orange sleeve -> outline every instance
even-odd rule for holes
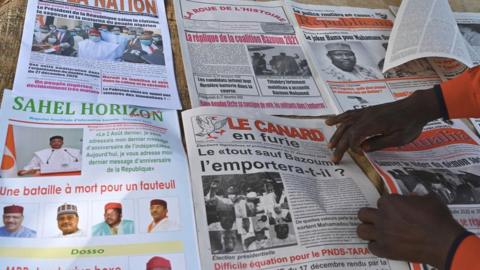
[[[476,117],[480,117],[480,67],[476,67],[466,71],[457,77],[451,80],[442,83],[441,86],[443,96],[448,115],[450,119]]]
[[[457,270],[476,269],[480,269],[480,238],[474,235],[470,235],[463,240],[457,248],[451,264],[450,270]]]

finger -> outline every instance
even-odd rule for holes
[[[375,225],[363,223],[357,226],[357,234],[361,239],[371,241],[376,240],[376,230],[374,226]]]
[[[333,135],[330,139],[329,144],[329,148],[335,148],[338,142],[342,137],[347,129],[351,127],[351,125],[346,123],[341,123],[343,124],[340,124]]]
[[[408,143],[407,138],[404,138],[402,132],[398,131],[400,132],[394,132],[390,134],[388,134],[380,135],[369,138],[362,143],[362,149],[366,152],[371,152],[383,149],[389,147],[400,146],[405,144]]]
[[[368,245],[368,249],[369,249],[371,253],[379,257],[385,257],[381,245],[376,241],[370,241]]]
[[[344,154],[348,148],[352,148],[355,152],[360,153],[361,151],[360,146],[363,141],[367,138],[369,133],[370,133],[372,128],[370,123],[361,119],[356,123],[355,123],[345,131],[336,144],[334,154],[332,160],[334,163],[338,163],[342,158]]]
[[[333,153],[332,160],[335,164],[338,164],[341,160],[342,159],[344,154],[347,150],[349,147],[348,139],[346,135],[342,136],[336,145]]]
[[[352,115],[358,113],[355,111],[350,110],[335,116],[332,116],[326,119],[325,123],[330,126],[335,125],[348,119],[352,117]]]
[[[367,223],[373,224],[377,221],[379,216],[378,209],[367,207],[363,208],[362,208],[358,211],[357,215],[360,221]]]

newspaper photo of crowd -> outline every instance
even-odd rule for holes
[[[37,23],[35,27],[32,46],[32,51],[41,53],[81,58],[86,59],[108,61],[115,61],[146,64],[165,65],[165,60],[163,50],[162,36],[156,29],[99,24],[48,16],[37,16]]]
[[[480,46],[480,24],[458,24],[459,29],[466,41],[472,46]]]
[[[436,194],[440,200],[446,204],[473,204],[480,203],[480,175],[474,174],[470,172],[460,171],[456,172],[446,169],[424,169],[410,168],[406,167],[406,168],[392,170],[387,172],[395,178],[400,190],[404,194],[416,193],[417,195]]]
[[[204,191],[207,221],[211,246],[213,254],[232,253],[239,253],[285,246],[295,245],[297,242],[287,198],[285,194],[282,179],[278,173],[256,173],[252,174],[203,176],[202,180]]]
[[[268,46],[258,46],[250,45],[248,49],[251,59],[252,65],[255,75],[274,76],[311,76],[311,72],[308,66],[306,58],[300,48],[296,47],[278,46],[280,47]]]

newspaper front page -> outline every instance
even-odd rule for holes
[[[287,115],[318,115],[329,114],[333,112],[322,95],[319,87],[313,78],[305,54],[300,46],[291,22],[286,14],[282,1],[259,2],[245,1],[205,1],[175,0],[175,9],[182,52],[192,107],[207,106],[234,108],[251,108],[260,109],[268,114]]]
[[[393,27],[391,40],[393,45],[388,48],[383,69],[385,71],[414,59],[429,57],[434,57],[433,63],[436,63],[439,67],[448,71],[452,75],[462,73],[462,66],[472,67],[480,64],[480,54],[471,43],[475,41],[474,35],[470,27],[457,26],[456,20],[458,17],[452,11],[447,0],[435,0],[415,1],[407,0],[402,2],[397,15],[397,22]],[[462,14],[467,19],[468,15]],[[449,58],[447,61],[443,58]]]
[[[176,111],[160,111],[138,106],[97,103],[78,103],[11,95],[9,91],[5,91],[1,112],[0,131],[1,150],[0,209],[4,220],[0,227],[0,262],[2,269],[70,270],[117,269],[153,269],[152,266],[189,270],[200,269],[187,160],[181,141]]]
[[[181,109],[175,80],[169,33],[163,1],[153,0],[129,1],[125,0],[105,1],[81,0],[34,0],[28,2],[24,30],[14,85],[14,93],[21,95],[35,97],[48,97],[53,99],[140,105],[158,108]]]
[[[453,14],[460,33],[468,44],[468,47],[472,54],[480,55],[480,13],[460,12],[454,12]],[[442,80],[447,80],[452,79],[459,75],[468,69],[468,67],[462,63],[452,59],[447,59],[435,57],[430,57],[428,60]],[[472,118],[470,120],[477,132],[480,132],[480,119]],[[398,11],[398,7],[393,7],[389,7],[395,15]],[[480,64],[477,60],[474,64]]]
[[[367,156],[382,177],[390,193],[410,194],[414,193],[419,195],[434,194],[438,196],[442,202],[448,205],[455,219],[468,230],[480,235],[480,140],[460,120],[448,121],[442,121],[438,120],[430,123],[425,127],[423,133],[414,141],[404,146],[391,148],[381,151],[368,153]]]
[[[406,263],[391,261],[376,257],[368,251],[367,242],[359,239],[356,234],[356,227],[359,223],[357,216],[358,209],[365,206],[374,206],[379,196],[374,187],[352,160],[347,156],[340,166],[330,162],[331,151],[327,148],[327,138],[331,130],[320,120],[303,120],[278,118],[253,111],[243,111],[204,107],[183,112],[183,120],[192,178],[192,183],[202,268],[219,270],[236,269],[359,269],[408,269]]]
[[[287,4],[291,10],[297,25],[299,38],[309,60],[311,60],[315,76],[327,91],[336,107],[338,113],[352,109],[356,109],[387,102],[407,96],[412,91],[429,88],[440,81],[438,76],[427,61],[423,60],[411,62],[382,74],[383,67],[390,34],[393,24],[393,15],[387,10],[329,6],[307,5],[287,0]]]

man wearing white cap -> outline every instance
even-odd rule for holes
[[[380,72],[372,68],[364,67],[357,65],[355,53],[354,53],[349,45],[345,43],[332,43],[324,45],[328,52],[327,55],[330,59],[332,63],[330,66],[322,69],[322,73],[326,75],[328,80],[341,81],[350,81],[371,80],[382,79],[383,77]]]
[[[79,218],[78,213],[77,206],[70,204],[65,203],[57,208],[57,222],[58,228],[63,232],[57,237],[76,237],[85,236],[84,232],[78,228]]]
[[[116,51],[119,45],[109,42],[102,40],[100,32],[96,28],[91,28],[89,32],[89,39],[79,42],[78,58],[82,58],[96,60],[109,60],[113,61],[116,57]]]

